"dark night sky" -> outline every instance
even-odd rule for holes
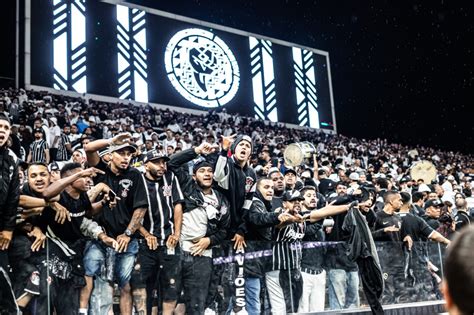
[[[345,1],[275,0],[271,1],[201,0],[177,1],[133,0],[132,1],[159,9],[260,34],[328,51],[330,55],[338,130],[341,134],[363,138],[386,138],[394,142],[405,144],[416,144],[474,153],[474,1]],[[13,1],[8,1],[2,13],[1,31],[5,37],[4,43],[15,43],[12,35],[14,19]],[[11,73],[4,68],[13,69],[14,56],[9,55],[1,66],[2,75]]]
[[[135,0],[133,2],[151,5],[159,9],[280,39],[328,51],[330,55],[338,131],[345,135],[366,138],[386,138],[394,142],[405,144],[419,144],[474,153],[473,135],[474,131],[474,1],[343,1],[276,0],[272,1],[210,1],[157,1]]]

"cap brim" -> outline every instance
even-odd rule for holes
[[[111,153],[119,151],[126,149],[129,149],[135,153],[137,152],[137,148],[133,145],[129,144],[128,145],[118,146],[115,148],[109,148],[109,152]]]
[[[147,159],[145,163],[155,161],[161,159],[165,159],[163,160],[168,161],[171,159],[167,156],[163,156],[159,157],[155,157],[151,159]]]

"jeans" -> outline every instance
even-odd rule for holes
[[[212,270],[212,258],[204,256],[191,256],[188,252],[183,252],[182,259],[182,283],[186,308],[186,314],[203,314],[207,305],[205,305],[208,292]]]
[[[118,253],[114,252],[115,257],[114,266],[114,275],[121,289],[129,282],[135,261],[136,256],[138,252],[138,243],[136,239],[132,239],[129,243],[126,251],[122,253]],[[98,276],[105,261],[107,246],[97,241],[89,241],[86,247],[84,257],[84,261],[85,275],[91,277]]]
[[[245,288],[246,308],[248,315],[259,315],[261,312],[260,293],[261,289],[260,278],[252,278],[248,277],[245,281]]]
[[[341,269],[330,269],[328,275],[328,283],[329,281],[328,292],[329,306],[331,310],[343,309],[352,308],[359,308],[359,277],[357,271],[347,272]]]
[[[111,309],[112,309],[113,305],[113,288],[108,282],[98,277],[94,281],[94,288],[91,295],[89,305],[89,315],[97,315],[108,314]]]
[[[324,311],[325,301],[325,297],[326,273],[324,270],[319,274],[310,274],[302,271],[301,273],[303,281],[303,292],[300,301],[298,312],[301,313],[315,312]]]

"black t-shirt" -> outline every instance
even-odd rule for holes
[[[402,234],[406,235],[410,235],[413,241],[417,242],[428,239],[428,238],[434,230],[421,218],[417,216],[410,213],[398,213],[402,220],[402,227],[403,231]]]
[[[455,217],[456,231],[457,231],[464,227],[469,225],[470,223],[470,219],[468,213],[464,211],[459,211],[459,209]]]
[[[429,216],[425,214],[426,215],[421,216],[421,217],[432,229],[437,230],[440,226],[440,222],[436,219]]]
[[[374,241],[400,242],[402,240],[400,231],[396,232],[383,232],[384,228],[388,227],[393,226],[397,227],[401,229],[402,225],[402,220],[399,215],[395,213],[391,215],[388,214],[384,211],[380,211],[375,214],[376,218],[374,226],[374,230],[373,235]]]
[[[67,243],[74,242],[84,237],[83,236],[80,230],[81,225],[86,213],[92,209],[92,206],[86,192],[81,193],[78,199],[71,197],[67,192],[63,191],[60,195],[59,203],[69,211],[71,215],[71,221],[66,220],[63,224],[60,224],[54,220],[56,213],[54,210],[49,207],[45,208],[41,217],[46,221],[49,227],[56,237]]]
[[[275,195],[272,199],[272,211],[274,211],[279,208],[282,208],[283,206],[283,202],[281,197],[276,197]]]
[[[134,210],[138,208],[148,208],[148,203],[145,185],[145,181],[143,175],[136,169],[130,167],[126,170],[118,174],[113,173],[107,165],[101,161],[95,167],[104,171],[106,174],[99,174],[96,178],[95,183],[103,182],[111,188],[121,200],[117,200],[117,205],[112,209],[105,207],[96,218],[98,222],[106,231],[109,236],[116,237],[124,233],[130,223]]]

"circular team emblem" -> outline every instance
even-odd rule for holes
[[[208,31],[194,28],[191,28],[180,31],[173,36],[166,47],[165,58],[165,64],[167,75],[173,86],[184,98],[197,105],[208,108],[212,108],[225,105],[234,97],[239,87],[240,74],[237,62],[230,48],[216,35]]]

